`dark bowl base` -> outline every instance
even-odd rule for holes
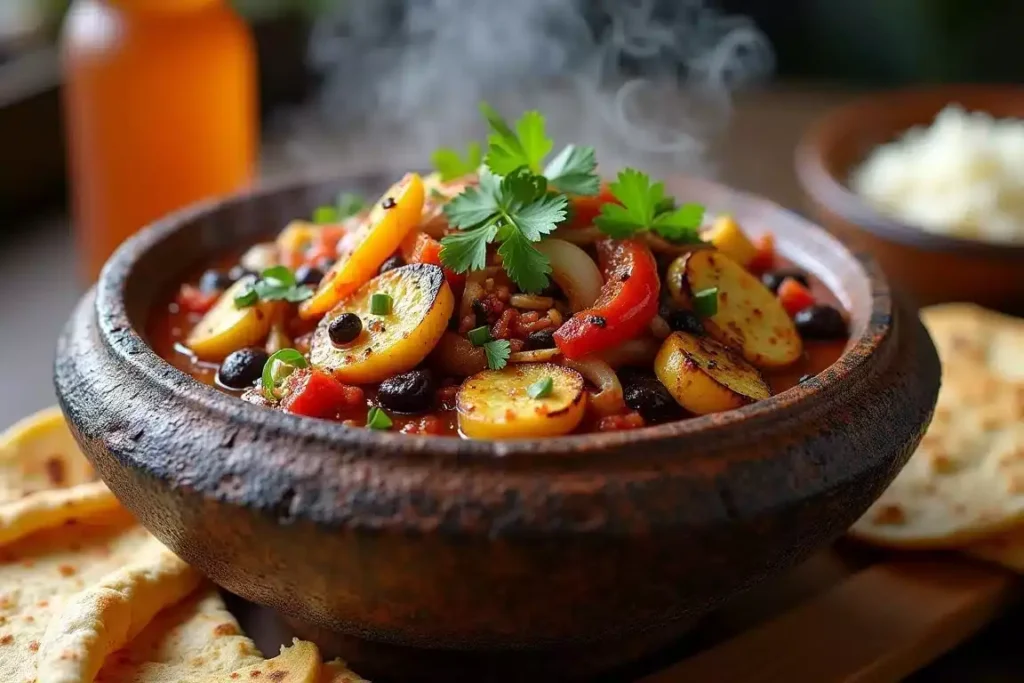
[[[695,626],[696,619],[680,620],[667,627],[645,631],[623,639],[552,650],[514,651],[462,651],[414,648],[370,641],[328,630],[300,620],[282,618],[296,637],[316,643],[326,661],[338,656],[363,677],[378,683],[516,683],[520,682],[539,683],[589,680],[644,660],[676,643]]]

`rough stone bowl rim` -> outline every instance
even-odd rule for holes
[[[376,457],[405,456],[426,453],[436,457],[477,464],[511,465],[519,458],[529,461],[538,455],[558,457],[558,462],[567,463],[575,456],[592,457],[598,453],[614,453],[626,445],[642,447],[646,443],[674,439],[682,451],[685,445],[756,431],[741,430],[739,426],[761,425],[815,407],[824,397],[857,382],[874,361],[875,353],[893,332],[893,303],[888,284],[877,262],[868,254],[850,249],[842,241],[804,217],[762,197],[699,178],[686,178],[684,182],[761,206],[767,212],[785,216],[834,251],[858,264],[869,287],[871,306],[864,329],[855,339],[851,336],[841,356],[830,367],[811,380],[756,403],[722,413],[691,418],[634,430],[581,434],[542,439],[519,439],[496,441],[405,434],[348,427],[336,422],[291,415],[250,404],[198,381],[159,356],[133,324],[125,298],[131,272],[143,256],[176,231],[222,206],[242,204],[280,193],[303,190],[327,182],[336,182],[339,187],[373,178],[374,172],[335,173],[291,179],[192,204],[150,224],[123,243],[105,264],[96,286],[96,309],[100,338],[117,360],[145,376],[151,382],[223,422],[253,422],[277,433],[295,438],[372,449]]]

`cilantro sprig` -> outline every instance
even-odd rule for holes
[[[628,238],[649,230],[671,241],[681,243],[695,243],[701,241],[698,230],[703,221],[705,207],[690,202],[676,208],[673,198],[665,195],[664,183],[652,182],[649,175],[628,167],[619,173],[616,181],[609,184],[609,188],[620,204],[610,203],[602,205],[600,215],[595,218],[595,223],[601,231],[614,238]]]
[[[234,298],[236,308],[246,308],[254,305],[260,301],[286,301],[292,303],[299,303],[311,297],[313,293],[312,288],[297,283],[294,273],[285,266],[275,266],[262,271],[260,278],[242,289]]]
[[[565,220],[568,201],[564,195],[549,193],[546,179],[521,166],[503,178],[486,168],[481,170],[479,186],[468,188],[443,207],[450,224],[461,231],[442,238],[440,257],[443,264],[458,273],[486,267],[487,246],[493,242],[499,242],[498,254],[510,278],[524,292],[537,292],[548,286],[548,275],[551,271],[549,260],[533,246]]]
[[[431,158],[434,167],[439,171],[443,183],[478,171],[482,161],[483,153],[480,144],[474,141],[469,144],[464,158],[457,150],[450,148],[440,148],[435,151]]]
[[[498,370],[502,369],[506,366],[511,354],[511,346],[509,341],[504,339],[493,340],[483,344],[488,368],[492,370]]]

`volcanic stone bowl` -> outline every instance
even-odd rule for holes
[[[634,431],[500,442],[383,433],[285,414],[248,404],[193,380],[158,357],[145,342],[144,323],[159,299],[187,272],[214,257],[270,235],[343,189],[381,191],[383,178],[336,178],[209,203],[165,219],[126,243],[107,264],[98,285],[77,307],[59,343],[54,377],[60,402],[86,454],[121,501],[167,546],[229,591],[277,610],[322,645],[340,649],[371,675],[417,679],[562,680],[593,673],[655,647],[740,590],[785,569],[840,536],[890,482],[915,448],[932,413],[939,384],[938,357],[913,311],[895,305],[878,267],[811,224],[768,202],[704,182],[680,180],[675,195],[731,211],[751,232],[772,231],[783,254],[823,279],[851,314],[852,337],[842,358],[821,375],[790,390],[739,410]]]

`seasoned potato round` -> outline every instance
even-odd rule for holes
[[[349,253],[340,255],[336,263],[324,276],[314,295],[301,304],[299,311],[303,318],[314,319],[336,305],[345,297],[367,282],[377,271],[383,262],[394,253],[404,239],[420,222],[424,200],[424,190],[422,180],[418,174],[410,173],[388,190],[374,206],[365,222],[351,238],[351,243],[355,245]]]
[[[371,280],[353,293],[321,320],[311,342],[310,359],[312,364],[329,372],[343,382],[359,384],[378,382],[391,376],[412,369],[424,359],[444,333],[454,308],[454,296],[439,265],[413,264],[389,271]],[[340,345],[332,343],[329,332],[331,322],[345,312],[357,314],[362,322],[362,330],[352,342]],[[387,294],[391,300],[391,310],[383,316],[371,313],[371,301],[374,294]]]
[[[762,284],[760,280],[730,258],[719,252],[707,250],[692,252],[680,258],[679,265],[670,269],[670,277],[678,278],[669,285],[683,301],[689,300],[695,293],[718,287],[717,312],[703,321],[709,335],[729,347],[740,351],[744,358],[757,367],[772,368],[787,366],[800,358],[803,352],[802,341],[793,322],[775,295]]]
[[[457,398],[458,422],[461,433],[469,438],[502,439],[558,436],[569,433],[579,424],[585,413],[586,399],[583,377],[575,370],[549,363],[508,364],[503,370],[485,370],[467,379],[460,388]],[[546,377],[551,379],[551,391],[541,398],[530,398],[528,388],[539,382],[546,383]]]
[[[185,344],[197,357],[203,360],[219,362],[232,352],[241,348],[258,344],[267,336],[278,304],[271,302],[261,302],[249,307],[237,308],[234,298],[253,283],[252,277],[241,279],[224,291],[216,303],[204,316],[187,337]]]
[[[700,415],[725,411],[767,398],[771,395],[770,388],[758,371],[737,354],[715,341],[676,331],[665,340],[655,360],[655,373],[679,404],[690,412]]]

